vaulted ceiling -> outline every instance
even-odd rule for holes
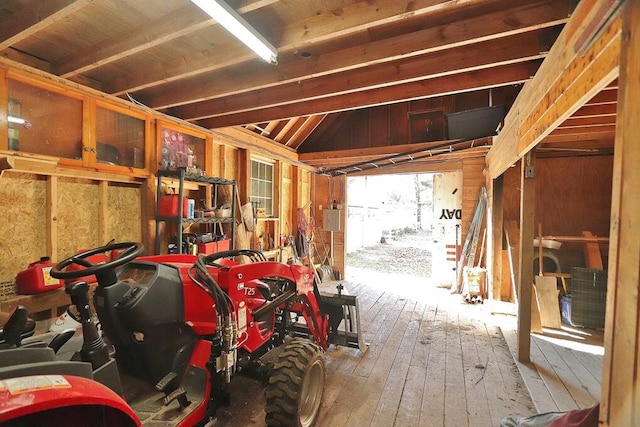
[[[165,113],[211,129],[239,125],[275,142],[298,150],[314,132],[326,132],[341,115],[352,110],[490,88],[499,88],[528,81],[534,74],[573,9],[569,0],[361,0],[228,0],[229,4],[278,49],[278,65],[265,63],[189,0],[3,0],[0,4],[0,54],[6,58],[119,97],[128,98]],[[615,114],[615,85],[550,136],[553,143],[576,139],[579,132],[598,131],[601,138],[611,138]]]

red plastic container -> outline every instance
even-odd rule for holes
[[[53,266],[49,257],[40,257],[42,258],[38,261],[31,263],[27,269],[19,273],[16,277],[16,282],[19,294],[29,295],[41,293],[53,290],[62,287],[63,283],[61,280],[51,277],[50,271]]]
[[[176,193],[171,195],[167,195],[160,197],[159,204],[159,215],[161,216],[174,217],[178,216],[178,199],[179,197]],[[182,217],[186,218],[188,214],[188,199],[183,197],[182,204]]]

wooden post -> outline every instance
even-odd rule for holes
[[[249,149],[239,149],[238,162],[238,172],[237,189],[242,206],[250,201],[250,183],[251,171],[250,172],[251,165],[250,160],[251,154]]]
[[[227,178],[226,176],[227,172],[226,163],[226,147],[224,144],[220,144],[219,146],[218,144],[219,163],[219,167],[218,176],[223,178]]]
[[[490,258],[486,263],[488,271],[487,276],[491,281],[489,289],[491,289],[490,299],[502,300],[502,296],[501,292],[502,286],[502,259],[503,225],[503,208],[504,184],[503,175],[501,175],[494,180],[490,180],[489,195],[491,203],[488,204],[490,211],[491,220],[486,226],[491,227],[487,248],[487,254]]]
[[[58,240],[57,235],[58,213],[58,176],[47,176],[47,193],[46,208],[47,212],[46,214],[47,220],[46,225],[47,229],[46,242],[46,252],[54,262],[60,261],[58,258]]]
[[[518,337],[517,354],[519,362],[530,362],[530,337],[532,321],[532,308],[531,304],[532,298],[533,268],[532,264],[533,256],[534,223],[535,209],[535,178],[530,175],[531,170],[535,171],[535,152],[530,152],[522,158],[520,184],[521,189],[520,204],[520,248],[519,257],[518,295],[519,299],[518,312]]]
[[[108,235],[108,213],[109,209],[108,196],[108,181],[100,181],[98,184],[98,190],[99,194],[98,203],[98,241],[100,245],[106,244],[112,237]]]
[[[302,177],[300,168],[296,165],[291,165],[291,189],[290,204],[292,223],[290,226],[290,234],[294,235],[297,228],[297,209],[302,206],[301,199],[301,181]]]
[[[156,178],[153,176],[149,176],[140,187],[141,213],[141,240],[146,249],[145,254],[154,254],[155,240],[160,237],[155,235],[155,218]]]
[[[622,33],[614,162],[610,235],[608,284],[605,326],[605,352],[603,364],[600,417],[601,426],[635,425],[640,417],[640,384],[638,380],[640,337],[640,312],[638,301],[640,290],[640,201],[637,196],[637,186],[640,181],[640,169],[637,164],[640,157],[640,145],[637,140],[640,133],[640,79],[640,1],[626,1],[622,10]]]

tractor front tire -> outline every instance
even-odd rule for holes
[[[266,390],[266,422],[268,426],[291,427],[308,427],[313,426],[319,414],[326,374],[326,365],[322,349],[309,341],[301,339],[295,339],[286,345],[273,367]]]

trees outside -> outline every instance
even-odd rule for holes
[[[348,201],[348,216],[347,251],[354,250],[379,241],[381,237],[399,233],[405,233],[411,230],[431,228],[433,204],[433,174],[406,174],[404,175],[381,175],[362,177],[349,177],[347,181]],[[379,234],[372,236],[376,230],[380,230]]]

